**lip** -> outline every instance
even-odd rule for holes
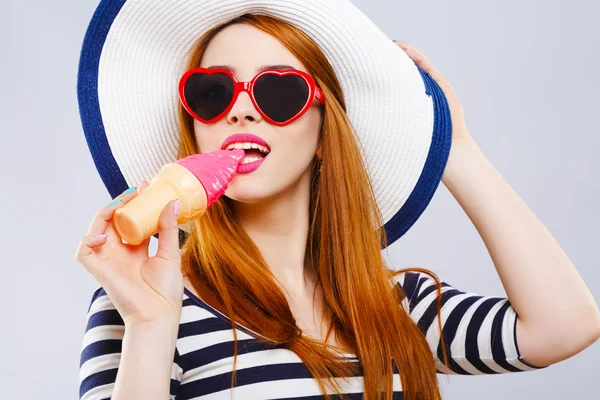
[[[266,147],[270,149],[270,147],[266,141],[258,136],[250,133],[237,133],[227,137],[222,144],[221,150],[225,150],[228,145],[232,143],[241,142],[245,142],[256,143]]]
[[[252,172],[259,168],[262,163],[264,162],[266,157],[263,158],[254,162],[243,164],[240,163],[237,168],[237,173],[242,174],[244,174]]]

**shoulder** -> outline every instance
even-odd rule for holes
[[[391,277],[390,279],[393,286],[399,293],[402,299],[406,297],[410,298],[415,295],[418,295],[425,290],[435,290],[436,286],[436,279],[439,281],[441,286],[444,287],[450,286],[447,283],[440,280],[435,273],[429,271],[434,277],[425,272],[413,270],[390,270]]]

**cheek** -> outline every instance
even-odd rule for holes
[[[321,112],[317,107],[313,106],[303,115],[297,120],[282,129],[281,137],[287,137],[294,138],[295,141],[305,143],[310,143],[317,142],[320,132],[322,121]]]
[[[318,145],[321,128],[322,120],[320,112],[318,109],[311,109],[307,114],[307,118],[303,127],[301,137],[298,139],[301,144],[308,152],[315,153],[317,149]]]
[[[195,120],[194,125],[194,132],[196,143],[196,149],[198,153],[206,153],[214,151],[219,150],[221,145],[218,140],[218,136],[214,127],[205,125]]]
[[[300,124],[293,129],[281,130],[277,142],[277,146],[269,157],[273,156],[272,162],[277,164],[276,168],[282,172],[290,172],[295,173],[300,172],[306,168],[312,160],[316,152],[318,145],[318,135],[319,137],[318,124],[316,127],[312,124]]]
[[[205,144],[203,140],[205,134],[203,125],[198,122],[199,121],[194,120],[193,129],[194,127],[194,133],[196,144],[196,149],[198,153],[201,153],[203,148],[205,147]]]

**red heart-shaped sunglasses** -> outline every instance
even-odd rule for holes
[[[231,72],[225,69],[217,68],[194,68],[184,73],[179,82],[179,97],[182,104],[188,113],[197,120],[206,124],[214,122],[219,119],[231,109],[241,91],[247,91],[255,107],[266,120],[273,124],[281,126],[288,124],[299,118],[309,109],[315,98],[324,105],[324,94],[317,86],[314,80],[308,73],[298,70],[266,70],[259,72],[250,82],[239,82]]]

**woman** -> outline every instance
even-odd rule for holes
[[[473,219],[492,218],[483,212],[483,203],[502,214],[491,221],[477,220],[510,299],[480,296],[455,289],[423,268],[389,272],[381,254],[381,246],[390,244],[373,183],[361,153],[362,137],[355,137],[341,84],[326,56],[313,39],[284,20],[270,16],[246,14],[214,26],[195,42],[183,77],[203,77],[219,70],[224,80],[228,71],[239,81],[249,82],[262,71],[301,71],[309,75],[309,104],[302,113],[276,121],[277,103],[271,108],[243,91],[229,100],[222,89],[199,96],[199,90],[181,91],[178,158],[228,148],[228,144],[262,140],[262,147],[247,150],[246,162],[260,157],[258,170],[237,173],[224,195],[198,220],[191,221],[180,252],[176,203],[170,203],[161,213],[157,255],[147,257],[149,239],[137,246],[123,244],[111,226],[112,213],[137,195],[133,187],[98,212],[77,250],[77,258],[101,284],[92,297],[82,352],[79,397],[83,399],[175,398],[287,398],[313,398],[338,394],[354,398],[374,398],[440,399],[436,373],[489,374],[540,369],[580,352],[598,338],[600,316],[590,293],[556,242],[484,159],[467,131],[459,101],[440,73],[416,50],[404,45],[407,54],[443,89],[452,118],[452,148],[442,179]],[[493,238],[509,213],[522,219],[520,235],[538,236],[538,249],[555,262],[541,266],[531,254],[520,254],[508,239]],[[481,199],[472,194],[475,180],[484,181],[498,198]],[[556,295],[563,307],[581,310],[576,320],[554,310],[551,301]],[[580,329],[556,332],[562,324],[577,320]],[[290,96],[297,95],[292,83],[277,82]],[[213,112],[201,104],[232,101]],[[571,345],[557,347],[559,334]],[[544,281],[532,293],[531,280]],[[589,316],[587,325],[581,326],[582,314]],[[158,152],[149,148],[139,153]]]

